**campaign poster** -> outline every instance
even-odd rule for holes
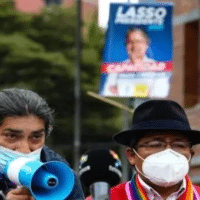
[[[172,19],[173,5],[170,3],[140,3],[136,4],[128,3],[110,3],[110,10],[108,28],[105,37],[105,42],[101,67],[100,70],[101,74],[100,87],[100,95],[112,97],[127,97],[150,98],[165,98],[169,95],[170,87],[170,82],[172,74],[173,45],[172,30]]]

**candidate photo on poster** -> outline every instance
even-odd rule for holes
[[[153,97],[159,92],[159,96],[165,96],[169,89],[169,78],[166,73],[159,72],[143,72],[139,70],[136,72],[109,73],[105,82],[104,91],[103,95],[110,96],[120,96],[124,97],[129,96]],[[126,32],[124,41],[126,50],[129,59],[124,60],[121,64],[128,64],[144,66],[143,64],[148,62],[152,63],[157,61],[152,58],[148,57],[147,52],[150,48],[150,39],[148,34],[145,30],[140,27],[130,27]],[[164,91],[161,87],[161,85],[165,87]]]
[[[134,27],[129,29],[128,30],[125,37],[125,41],[126,49],[129,59],[125,60],[125,62],[130,62],[133,64],[135,64],[139,62],[148,61],[154,62],[155,60],[147,56],[147,51],[149,47],[150,41],[150,39],[147,33],[144,29],[138,27]]]

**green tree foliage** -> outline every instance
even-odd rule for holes
[[[73,140],[74,114],[74,87],[76,51],[75,41],[76,39],[76,11],[74,7],[67,9],[54,6],[46,9],[40,14],[25,14],[15,11],[13,2],[9,1],[1,4],[0,9],[0,85],[1,88],[12,87],[21,87],[30,89],[37,92],[45,98],[51,107],[55,109],[56,125],[52,137],[52,145],[61,144],[72,144]],[[91,97],[86,94],[87,90],[98,92],[100,76],[99,71],[103,41],[103,33],[98,27],[95,17],[88,27],[83,24],[86,33],[82,38],[81,84],[81,109],[82,126],[81,129],[81,138],[82,142],[95,142],[112,141],[112,134],[119,130],[119,117],[117,109]]]

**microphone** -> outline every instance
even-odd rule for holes
[[[90,189],[90,192],[93,200],[108,200],[109,198],[109,191],[110,187],[111,187],[118,184],[119,183],[122,176],[122,172],[121,162],[118,156],[113,150],[100,149],[98,150],[91,150],[82,155],[79,166],[79,174],[81,182],[88,188]]]

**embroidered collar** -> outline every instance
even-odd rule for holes
[[[138,179],[140,183],[143,187],[147,193],[149,197],[150,196],[156,196],[160,198],[161,200],[162,198],[158,192],[156,191],[150,186],[143,181],[139,175],[138,174]],[[171,194],[170,197],[171,195],[176,196],[177,199],[179,197],[185,192],[186,188],[186,179],[184,178],[182,183],[178,191]]]
[[[142,184],[139,181],[138,176],[135,176],[133,180],[126,183],[125,188],[126,193],[128,198],[128,200],[149,200],[149,198],[147,192],[144,188]],[[195,188],[192,184],[188,176],[187,175],[185,179],[186,183],[185,191],[181,191],[184,186],[184,182],[183,184],[178,191],[179,192],[178,196],[180,197],[175,197],[179,200],[200,200],[200,197],[198,193]]]

